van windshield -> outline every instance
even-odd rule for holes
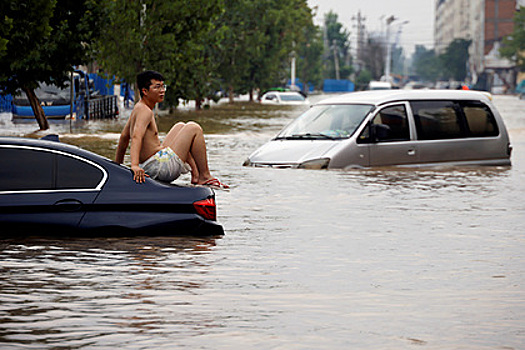
[[[363,121],[367,115],[374,107],[373,105],[359,104],[353,104],[349,105],[320,105],[314,106],[300,116],[281,131],[275,139],[338,139],[350,137],[356,130]]]

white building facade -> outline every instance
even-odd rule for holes
[[[502,39],[513,31],[513,17],[518,6],[523,0],[435,0],[435,24],[434,37],[436,54],[442,54],[453,40],[458,39],[470,40],[468,68],[469,74],[469,82],[483,89],[492,90],[496,88],[506,90],[514,87],[515,83],[516,70],[513,63],[500,57],[498,52]]]

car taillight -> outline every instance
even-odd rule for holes
[[[202,216],[204,218],[209,220],[213,220],[215,221],[217,216],[216,211],[216,204],[214,198],[208,198],[208,199],[197,201],[193,203],[194,206],[198,214]]]

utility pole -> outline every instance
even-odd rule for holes
[[[337,44],[335,39],[334,38],[333,43],[334,58],[334,62],[335,70],[336,80],[340,80],[339,65],[338,49]]]
[[[291,44],[293,45],[293,49],[291,53],[291,84],[290,89],[294,91],[296,90],[296,84],[295,86],[296,76],[296,66],[295,41]]]
[[[357,21],[356,25],[353,26],[357,28],[356,49],[356,71],[360,71],[363,65],[364,57],[364,26],[363,22],[367,19],[361,15],[359,10],[357,16],[353,16],[352,19]]]
[[[385,78],[387,82],[391,82],[391,54],[390,33],[390,27],[391,23],[397,19],[396,17],[392,16],[391,16],[386,19],[386,38],[387,52],[387,56],[385,68]]]

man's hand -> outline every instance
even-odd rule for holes
[[[149,177],[141,167],[137,165],[133,165],[132,164],[131,169],[133,172],[133,178],[137,183],[141,183],[145,182],[145,177]]]

